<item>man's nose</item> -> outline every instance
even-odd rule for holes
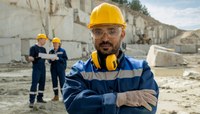
[[[108,41],[109,40],[109,36],[108,33],[104,32],[103,36],[102,37],[103,42],[104,41]]]

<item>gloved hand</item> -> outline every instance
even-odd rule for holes
[[[117,94],[117,98],[116,103],[118,107],[122,106],[123,105],[134,107],[136,107],[143,106],[150,111],[152,111],[152,106],[151,108],[150,104],[154,106],[156,106],[158,100],[157,99],[154,95],[156,95],[156,92],[154,90],[150,90],[146,89],[147,90],[141,90],[129,91],[121,93],[119,93]]]

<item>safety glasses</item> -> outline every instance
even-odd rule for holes
[[[109,26],[107,27],[95,27],[91,30],[92,34],[95,39],[100,39],[101,38],[106,34],[107,34],[109,38],[115,38],[116,37],[121,33],[122,29],[120,26]]]

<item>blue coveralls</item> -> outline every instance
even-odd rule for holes
[[[34,60],[32,63],[32,84],[30,90],[30,100],[29,98],[30,103],[34,103],[36,94],[37,94],[37,88],[38,86],[38,90],[37,101],[41,101],[44,99],[42,99],[44,91],[45,85],[46,74],[45,63],[45,59],[43,59],[39,57],[38,56],[39,53],[46,53],[46,49],[44,47],[40,47],[37,45],[35,45],[30,48],[29,56],[31,56],[35,59]],[[38,85],[39,83],[39,87]]]
[[[49,60],[50,65],[51,64],[50,68],[52,80],[53,88],[55,96],[56,95],[58,95],[58,79],[59,77],[60,88],[62,88],[65,80],[65,70],[67,66],[67,62],[66,62],[68,59],[67,55],[64,49],[59,47],[60,48],[56,51],[53,49],[52,48],[49,52],[49,54],[57,54],[57,55],[59,59],[54,61]],[[62,90],[61,91],[62,93]]]
[[[124,55],[120,62],[117,69],[114,71],[110,71],[103,69],[97,69],[92,62],[91,58],[85,62],[79,61],[73,66],[70,72],[66,77],[65,83],[63,87],[63,96],[65,107],[69,114],[155,114],[156,112],[157,106],[152,106],[152,111],[148,110],[142,106],[137,107],[133,107],[125,106],[117,107],[116,104],[117,93],[136,90],[149,89],[155,90],[157,93],[156,97],[158,97],[159,91],[157,84],[154,79],[154,76],[149,67],[146,61],[142,60],[137,60],[130,57]]]

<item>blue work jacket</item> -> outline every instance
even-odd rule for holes
[[[59,47],[57,51],[56,51],[53,49],[52,48],[49,52],[49,54],[57,54],[57,57],[60,59],[53,61],[49,60],[49,62],[51,65],[51,69],[55,69],[56,70],[57,68],[57,71],[61,70],[65,70],[67,66],[67,62],[68,58],[66,52],[63,48]]]
[[[157,84],[154,79],[154,76],[149,67],[146,61],[142,60],[137,60],[127,56],[123,56],[118,67],[115,71],[110,71],[103,69],[97,69],[92,62],[91,58],[85,62],[79,61],[73,66],[70,72],[66,77],[65,83],[63,87],[63,96],[65,107],[69,114],[155,114],[158,106],[152,106],[152,111],[148,110],[142,106],[138,107],[133,107],[125,106],[117,107],[116,104],[117,93],[135,90],[150,89],[155,90],[157,93],[156,97],[158,98],[159,90]]]
[[[46,49],[43,47],[39,47],[39,46],[35,44],[35,45],[32,46],[29,51],[29,56],[32,56],[34,59],[33,63],[32,61],[33,67],[33,69],[39,69],[37,68],[41,69],[45,69],[45,59],[41,59],[43,58],[39,57],[39,53],[46,53]]]

